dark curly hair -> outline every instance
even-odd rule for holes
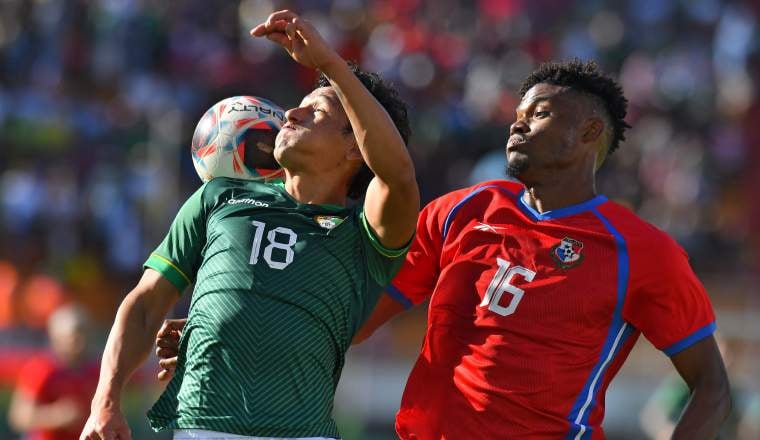
[[[621,86],[614,80],[600,71],[595,61],[584,62],[576,58],[568,61],[543,63],[525,79],[521,86],[519,93],[522,98],[535,84],[546,83],[570,88],[583,94],[590,95],[601,103],[606,112],[612,127],[612,137],[608,150],[608,154],[614,152],[625,138],[625,129],[631,127],[624,121],[627,111],[627,100],[624,96]]]
[[[349,68],[387,112],[400,134],[405,144],[407,144],[411,131],[408,115],[407,105],[400,97],[397,90],[393,86],[386,82],[376,73],[363,71],[358,65],[352,62],[348,62]],[[361,199],[374,175],[365,162],[361,167],[352,180],[349,187],[348,196],[353,199]],[[315,88],[331,86],[330,81],[321,73],[315,84]],[[350,123],[346,132],[351,131]]]

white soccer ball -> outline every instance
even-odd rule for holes
[[[205,182],[215,177],[229,177],[253,180],[276,178],[282,175],[282,170],[273,158],[274,140],[279,130],[285,122],[284,110],[267,99],[253,96],[236,96],[222,100],[210,108],[198,122],[192,140],[191,149],[194,166],[201,180]]]

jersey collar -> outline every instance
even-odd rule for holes
[[[598,195],[591,199],[581,203],[553,210],[540,213],[525,202],[523,197],[526,189],[522,189],[518,195],[518,199],[517,203],[520,209],[534,221],[538,221],[551,220],[570,216],[578,214],[582,212],[588,211],[609,200],[603,195]]]

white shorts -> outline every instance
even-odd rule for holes
[[[194,429],[180,429],[174,431],[173,439],[176,440],[336,440],[334,439],[329,439],[324,437],[292,438],[264,437],[254,437],[214,431]]]

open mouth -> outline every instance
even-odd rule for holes
[[[525,144],[529,141],[525,138],[520,136],[513,136],[511,137],[510,137],[507,143],[507,149],[510,150],[515,148],[523,144]]]

